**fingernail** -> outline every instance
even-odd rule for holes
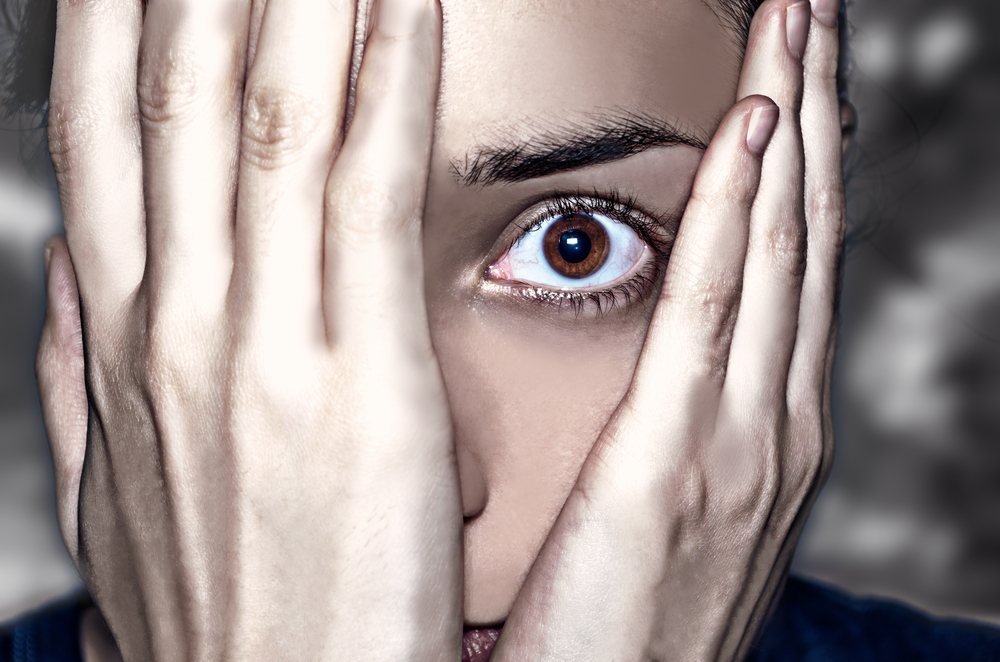
[[[418,31],[422,23],[427,6],[426,0],[378,0],[379,4],[378,10],[377,29],[380,33],[390,37],[399,37],[413,35]]]
[[[774,131],[779,115],[779,108],[775,105],[756,107],[752,112],[748,125],[747,138],[747,145],[751,152],[759,156],[764,153]]]
[[[791,52],[800,61],[805,51],[811,15],[809,0],[804,0],[791,5],[786,8],[786,32],[788,47]]]
[[[44,271],[46,280],[48,280],[49,275],[50,271],[50,267],[52,251],[52,247],[50,243],[46,242],[43,252]]]
[[[812,11],[816,18],[825,25],[833,28],[837,27],[839,16],[840,0],[812,0]]]

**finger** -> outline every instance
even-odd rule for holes
[[[806,233],[803,204],[803,149],[799,117],[802,95],[802,54],[806,47],[811,15],[809,3],[795,0],[774,0],[761,7],[755,17],[740,87],[744,92],[771,95],[781,109],[781,117],[763,163],[760,186],[751,215],[749,243],[739,317],[735,327],[725,390],[735,409],[763,424],[760,417],[772,412],[769,423],[776,426],[783,419],[788,368],[796,337],[805,253]]]
[[[805,59],[805,88],[801,115],[806,171],[805,209],[809,240],[798,325],[798,338],[789,375],[789,402],[796,418],[805,417],[819,406],[829,406],[816,400],[825,392],[824,381],[831,368],[835,338],[836,314],[844,233],[846,228],[839,104],[836,83],[839,44],[837,24],[838,0],[814,0],[812,32]]]
[[[239,128],[250,7],[249,0],[150,0],[147,6],[140,59],[138,93],[141,122],[149,262],[148,273],[152,290],[163,307],[168,299],[186,308],[207,312],[221,309],[232,268],[232,229],[235,194]]]
[[[285,333],[283,344],[306,345],[317,338],[316,328],[322,329],[321,304],[321,266],[325,183],[341,136],[354,31],[354,2],[347,0],[315,3],[304,0],[268,0],[255,56],[244,94],[241,155],[237,207],[234,289],[251,309],[250,316],[259,331]],[[300,337],[288,339],[289,330]]]
[[[53,237],[46,243],[47,310],[36,358],[36,373],[44,421],[50,445],[56,480],[56,495],[58,519],[64,542],[75,563],[78,559],[77,511],[87,436],[88,406],[84,374],[84,360],[78,288],[66,241],[61,237]]]
[[[658,411],[664,401],[684,402],[692,397],[704,398],[709,392],[718,392],[725,374],[732,328],[739,305],[750,213],[758,189],[761,159],[779,117],[779,110],[768,98],[750,97],[737,104],[722,123],[701,163],[682,222],[665,279],[662,293],[652,320],[634,380],[643,387],[633,391],[630,407],[650,407],[651,412]]]
[[[142,276],[145,260],[145,240],[143,224],[142,173],[135,92],[137,55],[142,22],[141,3],[127,2],[58,0],[57,28],[47,132],[50,152],[57,179],[67,240],[79,272],[79,286],[90,319],[100,319],[120,306],[134,292]]]
[[[692,438],[689,429],[663,429],[679,417],[663,416],[664,405],[714,419],[711,403],[690,401],[717,387],[718,358],[725,352],[725,328],[739,295],[749,216],[760,171],[760,160],[779,116],[770,99],[754,97],[738,102],[722,122],[699,168],[664,286],[630,392],[588,458],[583,471],[520,592],[491,659],[499,661],[532,659],[538,650],[555,651],[551,659],[639,659],[651,633],[661,627],[653,621],[661,610],[658,592],[664,584],[665,557],[676,540],[676,516],[687,506],[663,495],[673,488],[663,485],[688,468],[677,447]],[[680,426],[701,425],[701,420],[685,419]],[[659,524],[650,527],[651,513]]]
[[[377,329],[399,334],[402,342],[418,337],[423,345],[427,334],[414,334],[414,329],[426,328],[422,276],[421,225],[433,132],[440,61],[440,8],[433,0],[381,0],[375,26],[367,43],[357,83],[357,99],[351,127],[327,185],[327,224],[325,230],[324,307],[329,337],[351,337],[378,345],[386,339],[373,336]],[[392,317],[396,322],[370,323]]]
[[[246,74],[248,75],[254,63],[264,16],[268,1],[266,0],[250,0],[251,4],[247,43]]]

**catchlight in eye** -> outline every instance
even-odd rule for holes
[[[561,218],[549,226],[544,235],[543,244],[545,257],[551,267],[561,275],[571,278],[583,278],[591,275],[603,266],[607,258],[609,246],[607,231],[588,214],[571,214]]]

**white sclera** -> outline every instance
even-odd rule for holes
[[[542,222],[538,227],[519,238],[503,257],[493,265],[490,271],[502,279],[518,281],[553,290],[593,290],[602,289],[630,275],[637,265],[641,263],[649,251],[647,244],[628,226],[602,214],[590,213],[586,215],[599,223],[608,234],[608,255],[603,265],[593,273],[582,278],[571,278],[559,273],[549,263],[545,257],[543,242],[549,227],[564,217],[555,216]]]

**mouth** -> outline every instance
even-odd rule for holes
[[[501,633],[501,628],[469,628],[464,631],[463,639],[462,662],[488,662],[494,647]]]

